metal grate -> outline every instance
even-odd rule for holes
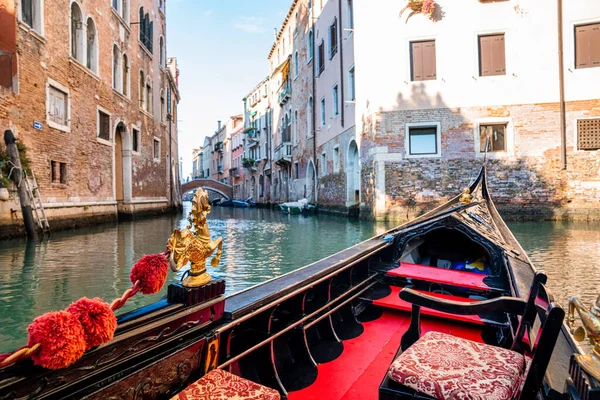
[[[579,150],[596,150],[600,149],[600,118],[596,118],[594,119],[584,119],[578,120],[577,125],[578,147]]]

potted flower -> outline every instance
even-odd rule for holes
[[[418,13],[422,14],[426,16],[433,21],[433,15],[437,6],[436,2],[433,0],[409,0],[407,5],[400,11],[400,17],[408,8],[412,11],[407,20],[413,15]]]

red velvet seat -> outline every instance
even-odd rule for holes
[[[395,382],[440,400],[468,399],[473,400],[510,400],[517,396],[527,371],[527,362],[524,356],[514,351],[479,343],[437,332],[428,332],[398,357],[389,368],[388,375]]]
[[[279,400],[280,396],[279,392],[273,389],[269,388],[219,369],[214,369],[197,381],[190,385],[183,391],[176,395],[170,400]]]

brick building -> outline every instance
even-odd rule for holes
[[[144,0],[26,1],[2,0],[0,11],[1,28],[0,65],[4,66],[7,53],[11,59],[13,80],[10,88],[3,69],[0,93],[0,128],[13,130],[26,146],[48,216],[55,227],[66,221],[82,218],[111,219],[119,213],[127,214],[164,210],[179,203],[177,137],[178,70],[175,59],[166,59],[166,5],[164,0]],[[0,205],[3,225],[18,223],[10,209],[19,207],[5,203]],[[5,44],[6,32],[14,30],[16,34],[12,43]]]
[[[409,15],[410,10],[398,17],[403,5],[394,0],[382,0],[374,2],[355,2],[355,61],[359,72],[356,83],[357,103],[356,123],[359,134],[362,185],[361,202],[364,214],[377,218],[400,219],[410,218],[454,195],[472,179],[483,162],[485,143],[489,140],[489,179],[493,197],[503,215],[518,218],[600,218],[600,42],[600,2],[593,0],[564,3],[560,15],[555,3],[520,0],[495,2],[438,0],[432,19],[420,14]]]

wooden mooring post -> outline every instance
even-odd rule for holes
[[[19,155],[19,151],[16,144],[16,138],[11,130],[6,130],[4,133],[4,139],[11,161],[14,166],[11,176],[17,187],[20,201],[23,219],[28,239],[37,239],[37,235],[36,228],[32,213],[31,200],[27,192],[25,183],[21,181],[24,179]]]

